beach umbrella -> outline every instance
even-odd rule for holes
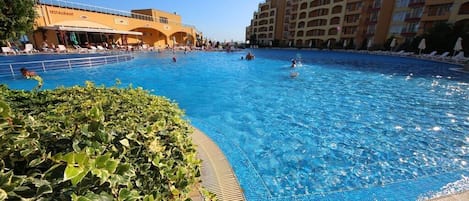
[[[312,42],[314,41],[310,40],[309,43],[308,47],[312,48],[310,47],[312,47]]]
[[[418,46],[419,52],[420,55],[421,53],[421,51],[425,49],[426,49],[426,40],[424,37],[420,42]]]
[[[327,48],[330,48],[330,43],[331,43],[329,39],[327,43]]]
[[[345,49],[347,45],[347,40],[344,40],[343,45],[344,50]]]
[[[453,56],[457,53],[455,52],[461,51],[463,49],[462,46],[462,39],[463,38],[459,37],[456,42],[453,49],[454,51]]]
[[[292,41],[289,41],[288,46],[291,47],[292,45]]]
[[[272,41],[269,41],[269,46],[272,47]]]
[[[371,43],[373,43],[371,38],[370,40],[369,38],[367,45],[367,47],[368,49],[372,47],[373,44]]]
[[[396,38],[393,38],[393,39],[390,44],[391,50],[395,47],[397,42]]]

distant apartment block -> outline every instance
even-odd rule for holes
[[[389,37],[395,37],[401,42],[408,41],[430,29],[435,23],[446,22],[454,24],[469,23],[469,0],[267,0],[263,3],[260,3],[258,9],[253,15],[250,25],[246,27],[246,40],[253,44],[264,46],[297,47],[347,48],[367,48],[371,47],[382,48]]]

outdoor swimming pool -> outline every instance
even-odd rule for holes
[[[445,184],[463,179],[469,175],[469,75],[448,70],[452,65],[406,58],[323,51],[275,50],[252,50],[257,59],[250,61],[240,60],[246,53],[204,52],[178,53],[176,64],[171,61],[172,54],[166,53],[152,53],[136,55],[136,59],[129,62],[97,67],[55,71],[40,73],[44,80],[44,88],[53,88],[61,86],[83,85],[86,79],[98,84],[113,85],[118,78],[125,85],[140,86],[158,95],[164,95],[177,102],[186,112],[191,123],[209,135],[222,149],[234,169],[247,200],[414,200],[440,190]],[[0,80],[15,89],[33,89],[35,81],[9,78]],[[290,78],[290,59],[298,56],[302,57],[304,66],[293,69],[301,74],[295,79]]]

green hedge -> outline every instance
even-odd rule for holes
[[[156,200],[185,200],[192,187],[199,182],[200,170],[200,161],[196,156],[196,151],[189,135],[192,131],[191,127],[183,118],[183,113],[176,104],[164,98],[155,96],[140,88],[97,87],[88,81],[84,87],[79,86],[32,92],[8,89],[4,84],[0,86],[0,200],[17,200],[27,198],[34,200]]]

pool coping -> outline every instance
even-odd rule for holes
[[[428,200],[431,201],[465,201],[469,200],[469,191],[465,191],[465,192],[453,194],[454,195],[448,195],[432,199]]]
[[[246,199],[232,168],[225,156],[219,147],[205,134],[194,126],[194,131],[191,136],[193,142],[196,146],[198,158],[202,160],[201,169],[201,184],[203,187],[211,192],[216,194],[218,200],[223,201],[223,200],[236,201],[245,201]],[[195,196],[193,200],[200,199]]]

